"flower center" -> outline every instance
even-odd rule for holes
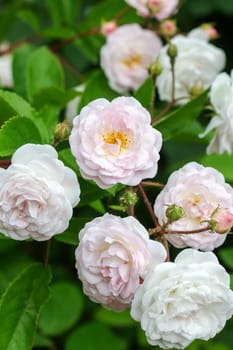
[[[203,194],[197,194],[193,193],[188,199],[185,203],[183,208],[186,216],[193,219],[200,220],[208,219],[211,215],[213,211],[216,207],[216,203],[207,196],[206,198]]]
[[[116,131],[118,132],[112,131],[114,132],[109,132],[109,133],[103,136],[104,141],[109,144],[120,145],[121,150],[122,149],[125,149],[129,141],[128,136],[127,134],[122,132],[123,131]]]
[[[128,145],[131,141],[130,135],[120,130],[121,131],[112,131],[107,133],[103,135],[103,139],[105,143],[105,146],[110,153],[119,153],[127,148]]]
[[[137,54],[133,54],[131,55],[123,60],[122,59],[122,63],[126,66],[127,66],[127,68],[131,69],[138,65],[141,65],[142,63],[142,59],[141,55]]]

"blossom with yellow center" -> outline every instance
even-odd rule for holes
[[[119,153],[126,149],[129,142],[130,144],[131,140],[130,136],[126,133],[120,130],[118,131],[112,131],[107,133],[103,135],[103,139],[105,143],[104,148],[105,148],[112,153],[113,149],[107,146],[111,145],[115,145],[117,150],[117,153]]]
[[[208,251],[212,250],[223,244],[227,233],[232,226],[233,218],[233,190],[231,186],[225,182],[223,175],[214,168],[204,166],[195,162],[190,162],[178,170],[171,174],[165,186],[156,198],[154,210],[160,224],[167,222],[167,218],[166,213],[168,204],[177,206],[183,208],[182,216],[176,220],[168,223],[167,227],[170,232],[166,236],[169,242],[178,248],[183,248],[189,246],[193,248]],[[203,228],[202,232],[198,231]]]
[[[74,118],[73,127],[69,140],[70,142],[71,150],[77,161],[81,174],[84,178],[94,180],[100,188],[109,188],[118,183],[134,186],[138,185],[143,178],[152,178],[156,175],[158,166],[159,154],[162,144],[162,137],[160,132],[151,126],[151,117],[149,113],[135,98],[122,96],[110,101],[101,98],[93,101],[83,108],[78,116]]]
[[[126,66],[127,66],[127,68],[131,69],[135,68],[136,65],[142,65],[142,56],[138,54],[133,54],[131,55],[123,60],[122,59],[122,63]]]

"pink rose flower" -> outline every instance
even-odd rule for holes
[[[6,169],[0,169],[0,232],[11,238],[18,240],[24,240],[30,238],[39,241],[47,240],[56,234],[64,232],[67,228],[73,213],[72,208],[77,205],[79,201],[80,189],[76,175],[70,168],[66,167],[59,159],[56,151],[51,145],[42,145],[26,144],[17,149],[12,158],[12,164]]]
[[[154,210],[158,218],[160,224],[168,223],[167,229],[174,231],[185,231],[198,230],[207,227],[212,220],[216,221],[217,225],[214,230],[205,230],[204,232],[191,234],[175,234],[171,233],[166,235],[169,241],[176,247],[183,248],[188,246],[206,251],[210,251],[223,244],[226,238],[226,234],[219,234],[215,232],[228,224],[228,231],[232,225],[229,222],[229,216],[232,221],[233,207],[233,190],[231,186],[226,183],[222,174],[216,170],[210,167],[206,167],[194,162],[187,164],[182,168],[175,172],[170,176],[166,185],[157,197],[155,201]],[[166,215],[167,205],[172,205],[174,204],[182,209],[183,214],[179,219],[169,223]]]
[[[161,243],[150,240],[146,229],[133,217],[129,217],[123,218],[108,214],[106,214],[102,217],[96,218],[90,222],[81,230],[79,235],[80,243],[75,253],[76,257],[76,266],[79,277],[83,284],[84,293],[89,296],[92,301],[99,303],[108,308],[116,311],[120,311],[130,306],[135,291],[149,270],[152,264],[155,265],[166,260],[166,253],[165,249]]]
[[[109,83],[112,89],[118,92],[126,92],[130,90],[135,90],[145,81],[148,76],[148,69],[154,60],[161,47],[161,41],[156,34],[149,30],[143,29],[137,24],[127,24],[119,27],[112,32],[107,38],[106,44],[102,48],[100,54],[100,60],[101,66],[105,73],[109,81]]]
[[[138,14],[144,17],[154,17],[161,21],[162,20],[167,18],[173,14],[176,10],[178,6],[179,2],[178,0],[125,0],[129,5],[133,7],[137,10]]]
[[[80,168],[81,173],[84,178],[94,180],[100,188],[109,188],[118,183],[134,186],[138,185],[143,178],[153,178],[157,172],[157,163],[159,159],[159,153],[162,143],[161,133],[155,129],[150,125],[151,119],[149,112],[133,97],[119,97],[110,102],[102,98],[95,100],[82,109],[79,116],[75,117],[70,137],[70,144],[71,150]]]

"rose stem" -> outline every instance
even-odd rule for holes
[[[45,256],[44,265],[46,269],[48,267],[49,259],[50,252],[51,246],[51,240],[50,238],[47,242],[46,247]]]
[[[159,235],[161,235],[161,226],[160,226],[152,208],[151,204],[143,188],[141,183],[137,186],[141,194],[145,204],[149,212],[155,226],[156,233]]]

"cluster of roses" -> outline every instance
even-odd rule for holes
[[[121,25],[117,28],[111,25],[111,29],[105,33],[107,37],[105,46],[101,49],[100,60],[101,66],[105,73],[113,90],[123,93],[137,89],[145,80],[148,76],[148,69],[156,57],[161,71],[156,80],[156,84],[160,100],[170,102],[172,97],[173,81],[171,62],[168,52],[169,45],[174,45],[177,50],[174,66],[175,81],[174,96],[177,105],[183,104],[210,87],[210,99],[214,112],[214,116],[211,120],[205,132],[199,136],[203,137],[212,130],[217,129],[207,149],[207,153],[214,153],[233,152],[232,134],[233,130],[233,87],[232,78],[226,73],[219,73],[225,68],[226,58],[224,51],[208,41],[217,37],[217,32],[211,25],[205,24],[193,30],[186,35],[180,34],[175,34],[168,44],[163,46],[160,38],[154,31],[142,28],[138,23]],[[176,11],[179,4],[179,0],[126,0],[127,3],[137,9],[138,15],[146,17],[154,17],[161,22]],[[176,29],[175,24],[168,20],[161,24],[161,32],[172,36]]]
[[[192,247],[181,252],[173,263],[166,260],[168,252],[160,242],[150,239],[148,232],[134,216],[122,218],[108,213],[89,222],[79,233],[80,242],[75,252],[78,275],[83,284],[84,293],[92,300],[118,312],[131,306],[131,315],[135,320],[140,321],[149,343],[164,348],[184,348],[195,339],[209,339],[221,330],[233,313],[233,294],[229,286],[229,275],[219,263],[215,255],[210,251],[222,244],[233,222],[233,189],[225,182],[223,177],[217,170],[192,162],[170,175],[167,183],[155,200],[154,210],[167,239],[178,248]],[[117,183],[136,186],[145,178],[153,178],[156,174],[162,140],[161,133],[151,126],[150,114],[134,97],[119,97],[110,102],[104,99],[95,100],[82,109],[79,116],[75,117],[69,141],[72,152],[76,159],[83,177],[94,181],[102,188],[108,188]],[[72,208],[79,202],[80,190],[76,174],[59,160],[55,149],[49,145],[40,145],[26,144],[18,149],[12,157],[12,164],[6,169],[0,170],[0,232],[14,239],[20,240],[31,238],[39,241],[46,240],[66,229],[72,214]],[[172,221],[167,213],[167,208],[181,208],[180,214]]]
[[[118,312],[131,306],[131,317],[140,322],[149,343],[164,348],[185,348],[195,339],[209,340],[221,330],[233,313],[233,293],[230,289],[229,276],[211,251],[223,243],[233,223],[233,190],[217,170],[192,162],[170,175],[167,183],[155,200],[154,211],[165,238],[177,248],[189,247],[181,252],[173,262],[167,261],[167,252],[162,243],[150,238],[148,232],[134,216],[122,218],[108,213],[89,222],[79,233],[79,244],[75,252],[78,275],[83,284],[83,290],[92,300]],[[94,181],[100,188],[106,189],[118,183],[130,186],[138,186],[144,178],[154,178],[157,172],[162,144],[162,134],[151,126],[151,115],[134,97],[119,97],[110,102],[102,98],[90,102],[74,119],[69,142],[83,178]],[[76,174],[59,160],[56,150],[50,145],[25,144],[14,153],[11,165],[6,169],[0,169],[0,232],[14,239],[21,240],[31,238],[39,241],[48,240],[54,235],[64,232],[68,226],[75,206],[80,202],[80,188]],[[223,51],[208,43],[208,34],[203,28],[190,32],[188,36],[178,35],[171,40],[178,50],[175,65],[175,98],[178,103],[184,103],[191,98],[194,90],[204,90],[212,84],[210,98],[217,114],[212,120],[206,132],[217,127],[217,132],[208,151],[232,151],[232,143],[229,139],[229,129],[224,120],[228,118],[230,124],[232,112],[232,85],[228,76],[224,72],[216,78],[217,74],[224,68],[225,58]],[[101,65],[113,89],[121,93],[137,89],[145,80],[148,75],[148,68],[157,56],[163,70],[156,80],[160,99],[170,101],[172,86],[171,62],[167,54],[167,45],[163,48],[159,38],[154,32],[142,28],[137,24],[128,24],[114,29],[107,37],[107,42],[101,51]],[[127,0],[128,4],[136,8],[141,16],[153,16],[160,20],[169,16],[177,7],[177,1],[153,0]]]

